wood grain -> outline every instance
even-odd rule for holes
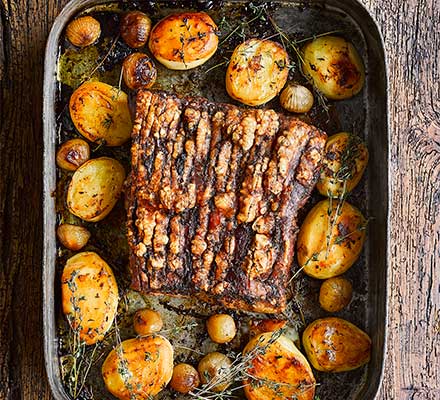
[[[384,34],[389,63],[391,143],[390,151],[391,205],[388,348],[384,379],[379,399],[440,399],[440,159],[440,10],[437,0],[389,0],[362,0],[376,18]],[[66,0],[0,0],[0,239],[0,399],[51,399],[45,375],[42,348],[41,283],[42,222],[41,195],[42,148],[41,103],[44,44],[52,22]]]

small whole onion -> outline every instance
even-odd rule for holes
[[[312,107],[314,102],[314,97],[310,90],[303,86],[295,83],[291,81],[283,90],[280,97],[281,106],[288,111],[296,113],[305,113],[309,111]]]
[[[73,251],[77,251],[83,248],[87,243],[91,235],[89,231],[85,228],[80,226],[69,224],[60,224],[57,230],[57,234],[58,238],[63,246]]]
[[[198,370],[202,384],[208,384],[213,387],[211,390],[218,393],[226,390],[232,383],[232,379],[230,375],[230,370],[232,363],[230,359],[224,354],[217,352],[212,352],[203,357],[198,364]]]
[[[72,139],[65,142],[61,145],[57,153],[56,158],[57,165],[61,168],[68,171],[75,171],[90,158],[90,148],[87,142],[82,139],[76,138],[78,139]]]
[[[198,371],[194,367],[186,363],[182,363],[175,366],[173,371],[173,375],[170,384],[171,388],[180,393],[185,394],[189,393],[200,385],[200,377]]]
[[[163,325],[163,321],[160,314],[154,310],[146,309],[139,309],[135,314],[133,319],[134,329],[137,334],[143,336],[151,334],[158,332],[162,329]]]
[[[66,34],[67,38],[74,46],[81,47],[85,47],[90,45],[97,41],[101,33],[101,29],[100,24],[96,19],[90,16],[84,16],[74,20],[70,22],[66,29]]]
[[[120,33],[122,38],[127,45],[133,48],[139,48],[145,46],[148,40],[152,25],[151,20],[147,15],[139,11],[133,11],[125,14],[122,18],[120,24]]]
[[[211,316],[208,320],[206,324],[208,333],[210,337],[213,342],[221,344],[230,342],[235,336],[237,331],[236,326],[234,320],[230,315],[224,314],[216,314]]]
[[[133,90],[141,88],[149,88],[154,85],[157,75],[157,70],[152,60],[145,53],[133,53],[125,58],[123,65],[123,78],[127,87]]]

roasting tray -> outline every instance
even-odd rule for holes
[[[389,201],[388,170],[388,119],[386,63],[382,38],[377,25],[364,7],[356,0],[311,0],[302,2],[294,1],[277,1],[282,10],[277,18],[293,32],[303,32],[305,36],[341,28],[359,50],[366,64],[366,84],[362,94],[350,100],[335,103],[335,126],[327,126],[329,135],[341,130],[355,131],[366,140],[370,153],[369,167],[359,187],[349,199],[371,218],[368,230],[368,237],[362,257],[346,274],[354,285],[354,298],[348,309],[336,314],[353,322],[371,335],[373,344],[372,358],[368,366],[352,372],[333,374],[315,373],[320,386],[317,392],[322,400],[358,399],[367,400],[376,398],[382,376],[385,347],[387,312],[386,303],[388,243],[388,207]],[[59,291],[62,260],[56,240],[55,230],[60,217],[57,213],[61,199],[59,184],[64,178],[57,172],[55,160],[56,147],[65,138],[60,126],[59,115],[60,86],[57,80],[57,64],[61,52],[60,39],[67,22],[79,13],[97,6],[106,6],[112,2],[104,0],[75,0],[67,4],[55,21],[47,43],[45,63],[43,120],[44,124],[44,212],[43,297],[45,356],[48,379],[55,398],[68,400],[69,396],[63,387],[61,375],[60,354],[60,322],[62,318],[60,311]],[[161,70],[165,77],[164,88],[174,90],[183,94],[201,94],[213,100],[232,102],[227,96],[222,85],[224,70],[216,69],[208,82],[193,76],[188,72],[180,79],[173,79],[173,72]],[[293,310],[304,317],[307,323],[326,314],[317,307],[317,296],[320,282],[302,276],[298,281],[297,287],[304,308]],[[127,310],[146,305],[158,307],[164,315],[165,325],[178,324],[175,310],[191,303],[166,298],[160,303],[155,299],[134,296]],[[96,383],[94,398],[113,399],[111,395],[102,390],[102,383]],[[209,350],[200,333],[190,345]],[[212,306],[196,305],[197,311],[203,316],[214,312]],[[101,360],[94,368],[95,382],[102,382],[99,373]],[[221,3],[233,6],[245,1],[229,0]],[[179,8],[185,1],[172,1],[170,7]],[[157,397],[162,399],[181,398],[168,394]],[[192,1],[193,4],[220,3],[213,1]],[[110,258],[110,265],[118,270],[123,269],[122,265],[114,266]],[[121,333],[127,336],[134,335],[129,329]],[[136,6],[142,8],[142,2],[131,1]],[[166,302],[175,309],[163,307]],[[180,336],[189,336],[186,332],[180,332]],[[277,107],[276,102],[269,107]]]

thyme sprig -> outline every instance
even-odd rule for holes
[[[218,375],[212,378],[204,385],[190,392],[190,396],[198,400],[219,400],[235,398],[242,398],[236,396],[237,392],[247,386],[258,387],[265,386],[271,389],[281,398],[284,394],[282,389],[287,387],[294,388],[299,391],[299,394],[312,389],[316,385],[304,386],[278,382],[265,378],[254,375],[251,371],[254,360],[258,357],[264,355],[270,346],[275,343],[284,332],[284,329],[279,329],[271,334],[270,338],[266,341],[264,337],[261,337],[255,347],[249,352],[245,354],[239,352],[234,359],[229,369],[220,370]],[[230,384],[234,382],[240,382],[240,385],[229,388],[219,393],[215,392],[213,388],[226,384]]]

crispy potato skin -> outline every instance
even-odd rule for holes
[[[63,312],[67,317],[72,328],[75,329],[81,326],[79,337],[88,345],[93,344],[103,339],[105,334],[111,326],[116,313],[119,299],[118,294],[118,287],[115,278],[111,269],[105,261],[97,254],[93,252],[82,252],[68,259],[63,271],[61,280],[62,284],[61,296]]]
[[[369,362],[371,353],[371,339],[367,334],[349,322],[340,318],[332,317],[314,321],[307,327],[303,334],[303,345],[309,360],[316,370],[328,372],[338,372],[349,371],[360,367]]]
[[[276,392],[273,386],[263,384],[259,385],[252,385],[252,381],[244,381],[245,386],[244,389],[247,400],[289,399],[292,398],[299,400],[311,400],[314,398],[316,382],[309,364],[307,360],[290,339],[282,335],[271,344],[268,345],[274,333],[269,332],[257,336],[248,343],[243,352],[244,356],[259,346],[269,346],[260,354],[256,355],[251,363],[251,367],[247,372],[253,376],[280,384]]]
[[[280,44],[270,40],[250,39],[236,47],[231,58],[226,75],[226,88],[229,95],[234,99],[239,101],[244,104],[254,106],[263,104],[271,100],[279,93],[286,83],[288,76],[288,72],[289,58],[287,53]]]
[[[284,328],[287,322],[286,320],[266,319],[262,320],[252,320],[250,324],[249,330],[250,332],[250,336],[253,337],[257,336],[263,333],[272,332],[279,330]]]
[[[350,282],[346,279],[342,277],[336,277],[325,280],[322,284],[320,289],[319,298],[319,303],[323,309],[329,312],[337,312],[341,310],[347,306],[350,302],[352,297],[352,286]]]
[[[201,65],[211,58],[216,51],[218,46],[217,27],[209,15],[203,12],[186,12],[171,15],[158,22],[152,29],[149,40],[149,48],[154,57],[161,63],[168,68],[174,70],[187,70]]]
[[[131,400],[133,397],[141,399],[146,399],[159,393],[170,382],[173,372],[173,349],[169,341],[161,335],[152,335],[142,338],[137,338],[126,340],[121,343],[122,348],[111,351],[102,365],[102,373],[106,388],[116,397],[121,400]],[[124,363],[127,371],[121,374],[123,367]],[[131,386],[130,390],[127,386]]]
[[[116,203],[122,190],[125,177],[125,171],[123,167],[116,159],[105,157],[89,160],[79,168],[75,172],[69,185],[67,195],[67,205],[71,213],[86,221],[93,222],[100,221],[108,215]]]
[[[85,137],[93,142],[105,141],[105,145],[110,146],[119,146],[125,143],[129,139],[131,134],[132,124],[128,103],[127,95],[119,89],[101,82],[92,82],[90,81],[83,84],[73,92],[69,102],[70,115],[77,130]]]
[[[345,201],[340,209],[340,214],[336,218],[331,234],[331,239],[327,250],[327,237],[330,225],[328,211],[331,210],[331,219],[335,217],[337,206],[337,201],[333,201],[330,207],[330,200],[322,200],[307,215],[299,232],[297,244],[297,256],[299,264],[307,275],[319,279],[328,279],[342,274],[349,269],[358,258],[362,250],[366,235],[366,220],[359,210]]]
[[[304,62],[302,66],[304,74],[310,78],[315,85],[327,98],[337,100],[347,99],[352,97],[361,91],[365,81],[365,69],[362,60],[354,46],[349,42],[341,37],[331,36],[323,36],[307,43],[303,49],[303,58]]]
[[[364,142],[352,134],[346,132],[342,132],[331,136],[327,141],[321,174],[316,187],[322,195],[330,197],[338,197],[343,193],[344,181],[337,175],[346,172],[340,168],[349,168],[352,177],[346,180],[346,186],[345,191],[350,192],[357,186],[362,177],[368,163],[369,155],[368,150]]]

